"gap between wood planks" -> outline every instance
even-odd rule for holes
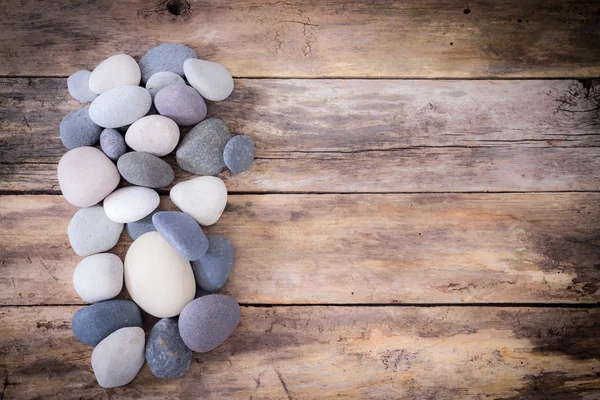
[[[380,307],[415,308],[437,308],[452,307],[507,308],[553,308],[560,309],[564,308],[591,309],[600,308],[600,303],[518,303],[513,302],[509,303],[275,303],[271,304],[257,303],[238,303],[242,307],[266,308],[285,307],[369,307],[375,308]],[[36,304],[12,305],[0,304],[0,308],[24,308],[47,307],[61,307],[84,306],[92,305],[89,303],[65,303],[63,304]]]

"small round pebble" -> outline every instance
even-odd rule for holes
[[[233,334],[240,320],[240,308],[237,302],[230,296],[218,294],[213,294],[197,298],[190,302],[182,311],[179,318],[179,328],[181,337],[188,348],[195,352],[207,352],[214,349],[224,342],[227,338]]]
[[[168,44],[162,44],[151,49],[140,59],[139,64],[142,76],[142,81],[147,82],[151,76],[158,72],[167,71],[172,72],[184,78],[183,64],[186,60],[192,58],[197,58],[197,53],[192,49],[184,45],[178,44]]]
[[[188,260],[197,260],[205,254],[209,246],[208,240],[198,223],[190,216],[182,212],[170,211],[163,211],[155,214],[152,219],[153,224],[156,229],[167,242],[184,258]]]
[[[144,234],[150,232],[157,231],[152,222],[152,218],[155,213],[159,212],[159,209],[155,210],[147,216],[137,221],[132,222],[126,224],[126,231],[129,236],[132,240],[135,240]]]
[[[67,84],[68,90],[71,96],[77,100],[83,103],[89,103],[93,101],[98,95],[92,91],[89,87],[89,79],[92,72],[85,70],[81,70],[71,75],[67,80]]]
[[[76,311],[72,318],[72,330],[75,337],[80,341],[94,347],[112,333],[122,328],[129,327],[142,327],[142,316],[139,308],[134,302],[127,300],[109,300],[87,306]]]
[[[146,152],[161,157],[171,153],[176,147],[179,141],[180,135],[180,130],[176,123],[171,119],[161,115],[150,115],[142,118],[133,123],[126,131],[125,140],[128,146],[137,151],[142,152]]]
[[[125,85],[139,85],[141,76],[140,69],[136,61],[130,56],[126,54],[118,54],[110,57],[100,63],[92,72],[89,78],[89,88],[93,93],[101,94],[113,88]]]
[[[99,385],[104,388],[112,388],[126,385],[132,381],[141,369],[144,363],[144,353],[145,335],[143,329],[136,327],[130,327],[117,330],[100,342],[93,351],[91,359],[92,368]]]
[[[182,376],[189,369],[192,358],[192,351],[185,344],[181,338],[179,331],[178,323],[172,319],[160,319],[152,329],[146,345],[146,361],[151,371],[156,377],[164,379],[173,379]]]
[[[204,100],[194,88],[184,85],[176,84],[165,87],[158,92],[155,97],[154,103],[158,112],[162,115],[171,119],[181,126],[189,126],[197,124],[205,118],[207,113],[207,108]]]
[[[83,300],[89,303],[93,303],[110,299],[118,295],[121,291],[123,284],[123,264],[120,258],[114,254],[106,253],[90,255],[83,259],[77,266],[73,274],[73,284],[76,292]]]
[[[164,71],[153,74],[148,80],[145,86],[147,90],[151,93],[153,99],[159,91],[163,88],[172,85],[177,84],[186,85],[185,81],[182,77],[175,73],[168,71]]]
[[[224,162],[228,169],[233,173],[240,173],[249,169],[253,162],[255,155],[255,149],[253,141],[247,135],[237,135],[229,140],[224,149],[224,155],[223,153]]]
[[[232,137],[224,121],[217,118],[209,118],[196,125],[182,140],[176,152],[176,160],[178,165],[183,169],[197,175],[218,175],[225,167],[223,156],[225,146]]]
[[[195,276],[196,285],[207,292],[214,292],[220,290],[226,283],[232,268],[234,257],[234,252],[230,242],[226,238],[214,236],[208,236],[209,247],[207,252],[197,260],[190,262]]]
[[[173,203],[182,211],[190,215],[199,223],[204,226],[212,225],[217,222],[226,207],[227,199],[227,189],[223,181],[217,177],[207,176],[203,176],[176,184],[170,191],[170,197]]]
[[[76,212],[69,223],[67,232],[72,249],[80,256],[87,256],[92,254],[99,253],[109,250],[116,245],[123,229],[123,224],[115,222],[109,219],[102,206],[94,206],[87,208],[82,208]]]
[[[161,318],[175,317],[194,298],[195,286],[194,276],[189,261],[180,256],[158,232],[150,232],[143,235],[133,242],[129,248],[125,257],[124,268],[125,285],[130,296],[143,310],[152,315]]]
[[[140,152],[129,152],[120,157],[117,163],[117,167],[123,178],[132,184],[142,186],[153,188],[158,188],[165,187],[171,184],[174,179],[174,171],[168,163],[152,154]]]
[[[93,146],[99,141],[102,130],[102,128],[94,123],[89,116],[89,110],[86,108],[82,108],[71,112],[64,117],[61,122],[59,127],[60,135],[63,145],[69,149],[85,146]]]
[[[104,129],[100,136],[100,145],[102,150],[111,160],[115,161],[119,159],[127,150],[126,146],[125,141],[121,133],[114,129]]]
[[[126,85],[111,89],[103,93],[94,100],[89,109],[90,118],[98,125],[105,128],[116,128],[128,125],[143,117],[150,111],[152,103],[152,98],[149,92],[144,88],[137,86]]]
[[[96,204],[101,201],[115,189],[120,181],[120,176],[116,167],[110,159],[101,151],[92,147],[79,147],[67,152],[60,160],[58,166],[58,181],[63,195],[68,202],[78,207],[89,207]]]
[[[234,88],[234,82],[232,76],[224,66],[220,64],[208,61],[196,59],[187,59],[183,65],[184,72],[187,79],[191,86],[199,92],[203,98],[213,101],[220,101],[226,99],[232,92]]]
[[[104,199],[104,209],[109,219],[119,223],[130,223],[142,219],[158,207],[160,200],[159,196],[155,190],[145,187],[129,186],[116,190]]]

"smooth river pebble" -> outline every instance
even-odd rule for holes
[[[136,327],[130,327],[117,330],[100,342],[93,351],[91,359],[92,368],[99,385],[104,388],[112,388],[122,386],[127,384],[133,380],[144,364],[144,353],[145,335],[143,329]]]
[[[143,310],[152,315],[161,318],[166,318],[178,315],[186,304],[194,298],[195,290],[194,276],[189,262],[179,255],[158,232],[150,232],[141,236],[131,244],[125,258],[124,267],[125,283],[127,290],[131,297]]]
[[[156,209],[151,213],[147,216],[137,221],[132,222],[126,224],[126,231],[129,236],[132,240],[135,240],[144,234],[149,232],[156,231],[156,230],[152,222],[152,218],[154,214],[161,210]]]
[[[89,109],[90,118],[97,124],[105,128],[116,128],[128,125],[143,117],[150,111],[152,103],[152,98],[149,92],[143,87],[127,85],[114,88],[103,93],[94,100]]]
[[[159,157],[165,156],[173,151],[176,147],[179,141],[180,135],[180,130],[176,123],[171,119],[161,115],[150,115],[142,118],[133,123],[126,131],[125,140],[128,146],[137,151],[149,153]]]
[[[213,101],[220,101],[226,99],[232,92],[234,88],[234,82],[232,76],[224,66],[220,64],[208,61],[196,59],[189,59],[184,62],[183,68],[187,79],[191,86],[197,90],[205,99]]]
[[[115,161],[119,159],[122,155],[126,153],[127,149],[125,141],[122,134],[115,129],[104,129],[100,136],[100,145],[102,150],[111,160]]]
[[[162,115],[171,119],[181,126],[189,126],[197,124],[205,118],[207,113],[207,108],[204,100],[194,88],[185,85],[175,84],[166,87],[160,90],[155,97],[154,103],[158,112]]]
[[[162,71],[154,74],[149,78],[145,86],[147,90],[151,93],[153,99],[159,91],[163,88],[172,85],[177,84],[186,85],[185,81],[182,77],[175,73],[168,71]]]
[[[83,300],[89,303],[93,303],[110,299],[118,295],[122,289],[123,283],[123,264],[120,258],[114,254],[106,253],[90,255],[83,259],[77,266],[73,274],[73,284],[76,292]]]
[[[100,63],[92,72],[89,78],[89,87],[93,93],[101,94],[113,88],[125,85],[139,85],[141,76],[140,68],[135,60],[130,56],[126,54],[118,54],[110,57]]]
[[[183,64],[186,60],[192,58],[197,58],[196,52],[187,46],[179,44],[172,44],[162,44],[151,49],[140,59],[139,64],[141,71],[143,81],[147,82],[151,76],[158,72],[167,71],[175,73],[184,78]]]
[[[142,316],[139,308],[134,302],[127,300],[109,300],[87,306],[76,311],[72,318],[72,329],[75,337],[82,342],[94,347],[110,334],[124,327],[142,327]]]
[[[179,331],[178,323],[174,320],[165,318],[158,321],[152,329],[146,345],[146,361],[151,371],[156,377],[166,379],[172,379],[182,376],[189,369],[192,358],[192,351],[185,344],[181,338]]]
[[[83,108],[71,112],[64,117],[61,122],[59,128],[61,140],[64,146],[70,149],[85,146],[92,146],[98,143],[102,129],[102,127],[98,126],[90,119],[88,108]]]
[[[218,294],[213,294],[197,298],[189,303],[183,310],[179,318],[179,324],[180,334],[187,347],[196,352],[207,352],[214,349],[224,342],[227,338],[233,334],[240,320],[240,308],[237,302],[230,296]]]
[[[182,212],[170,211],[163,211],[155,214],[152,219],[154,227],[169,244],[177,251],[179,255],[188,260],[197,260],[205,254],[208,248],[209,244],[208,240],[198,223],[190,216]]]
[[[113,221],[121,223],[130,223],[141,219],[149,214],[158,207],[160,200],[159,196],[155,190],[146,187],[128,186],[115,191],[104,199],[104,208],[107,216]]]
[[[182,140],[176,152],[176,160],[178,165],[183,169],[197,175],[218,175],[225,167],[223,156],[225,146],[232,137],[224,121],[217,118],[209,118],[196,125]]]
[[[212,225],[217,222],[224,210],[227,202],[227,189],[223,181],[217,177],[207,176],[203,176],[176,184],[170,191],[170,197],[173,202],[179,209],[193,217],[200,224],[206,226]]]
[[[206,291],[211,292],[219,291],[226,283],[232,268],[234,260],[234,252],[230,242],[226,238],[214,236],[208,236],[209,247],[206,253],[197,260],[191,262],[197,286]]]
[[[161,159],[151,154],[142,152],[129,152],[120,157],[117,163],[117,167],[123,178],[132,184],[142,186],[153,188],[159,188],[169,186],[174,179],[174,171],[168,163]]]
[[[253,141],[247,135],[237,135],[230,139],[226,145],[223,154],[224,162],[228,169],[233,173],[240,173],[249,169],[253,162],[255,155],[255,149]]]
[[[85,70],[81,70],[69,76],[67,80],[67,84],[68,90],[71,96],[77,100],[84,103],[89,103],[93,101],[98,95],[92,91],[89,87],[89,78],[92,72]]]
[[[108,218],[102,206],[95,206],[87,208],[82,208],[75,213],[68,226],[68,236],[72,249],[80,256],[85,256],[106,251],[114,247],[117,243],[123,228],[123,224],[115,222]]]

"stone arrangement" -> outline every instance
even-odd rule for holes
[[[227,168],[234,174],[249,169],[254,159],[254,144],[248,136],[231,134],[223,120],[208,117],[206,101],[222,101],[232,93],[235,83],[226,68],[219,64],[198,59],[195,51],[183,45],[164,44],[151,49],[137,62],[127,54],[117,54],[103,61],[92,71],[78,71],[67,79],[68,90],[75,99],[91,106],[68,113],[60,123],[60,138],[68,151],[60,160],[57,172],[61,191],[68,202],[80,208],[69,222],[68,235],[72,249],[83,259],[74,270],[73,283],[76,292],[84,301],[92,304],[77,311],[72,318],[73,335],[80,341],[94,347],[91,364],[99,386],[108,388],[125,385],[133,380],[146,361],[155,377],[169,379],[182,376],[190,366],[193,352],[208,352],[220,345],[234,332],[240,320],[240,306],[231,296],[213,293],[225,286],[234,261],[233,247],[225,237],[206,236],[201,226],[210,226],[218,221],[227,204],[227,189],[224,182],[215,176]],[[182,211],[163,211],[159,209],[160,198],[155,189],[168,187],[176,179],[172,166],[161,158],[174,152],[179,168],[201,176],[174,185],[170,192],[171,201]],[[124,228],[133,241],[123,262],[118,256],[107,252],[117,244]],[[159,318],[147,339],[142,326],[142,311]],[[123,289],[124,284],[131,300],[114,299]],[[189,133],[182,137],[181,127],[190,127]],[[121,178],[128,183],[119,189]]]

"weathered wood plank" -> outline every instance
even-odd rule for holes
[[[279,307],[267,308],[243,307],[241,323],[234,335],[213,352],[195,355],[191,368],[183,378],[168,381],[156,379],[145,365],[133,382],[124,387],[106,390],[97,386],[90,364],[91,348],[77,341],[70,330],[70,319],[77,307],[62,307],[0,308],[0,323],[4,330],[0,338],[0,366],[7,374],[5,393],[7,399],[56,398],[65,399],[94,398],[195,399],[199,397],[211,399],[311,399],[315,398],[374,399],[523,399],[527,398],[576,399],[596,399],[600,394],[600,340],[597,333],[600,328],[600,312],[596,309],[499,308],[311,307]]]
[[[235,247],[236,259],[231,277],[224,290],[243,303],[285,304],[290,303],[513,303],[524,302],[557,303],[566,302],[591,303],[600,301],[600,193],[555,193],[548,194],[306,195],[232,195],[220,221],[206,232],[227,236]],[[61,196],[22,196],[0,196],[0,218],[3,227],[0,233],[0,305],[82,304],[72,288],[72,272],[80,259],[70,248],[66,232],[69,221],[76,209],[66,203]],[[131,241],[124,235],[114,252],[123,257]],[[172,209],[173,205],[165,198],[163,208]]]
[[[200,57],[223,63],[237,77],[457,77],[596,77],[600,75],[600,50],[597,45],[600,40],[598,7],[595,2],[501,0],[491,3],[483,1],[436,1],[402,2],[390,0],[380,1],[327,1],[295,0],[265,2],[261,1],[204,1],[196,0],[114,1],[106,0],[90,2],[74,0],[52,1],[41,10],[37,1],[25,0],[16,7],[10,2],[1,2],[0,47],[3,56],[0,60],[0,75],[43,76],[66,76],[80,69],[89,69],[108,56],[122,51],[138,57],[154,45],[165,42],[185,43],[197,50]]]
[[[600,112],[596,110],[600,104],[600,88],[593,82],[559,81],[389,81],[367,80],[237,80],[237,88],[230,100],[211,105],[210,114],[226,119],[234,132],[249,134],[256,142],[258,160],[251,170],[241,175],[222,174],[232,192],[379,192],[600,190],[600,133]],[[68,96],[64,79],[2,79],[0,85],[0,191],[58,191],[55,169],[57,161],[65,151],[58,136],[59,121],[67,112],[82,106]],[[177,169],[177,180],[186,179],[191,176]]]

